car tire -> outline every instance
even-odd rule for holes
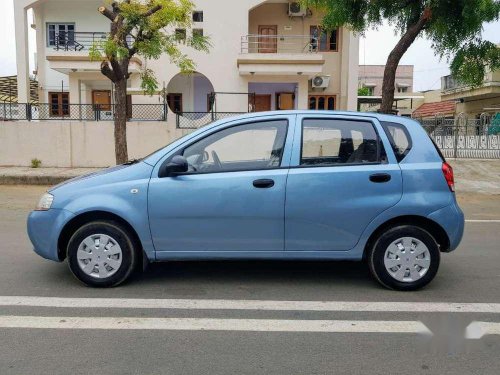
[[[380,235],[374,244],[369,250],[367,257],[369,267],[372,274],[377,281],[384,286],[390,289],[402,291],[410,291],[417,290],[424,287],[432,281],[436,275],[440,264],[440,252],[438,244],[431,234],[419,227],[410,225],[403,225],[395,227],[389,229]]]
[[[136,267],[138,260],[138,252],[133,240],[126,228],[114,221],[94,221],[86,224],[79,228],[72,236],[69,241],[67,249],[67,255],[69,267],[74,276],[83,283],[88,286],[95,287],[113,287],[118,285],[127,280]]]

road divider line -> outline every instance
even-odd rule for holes
[[[138,299],[116,298],[73,298],[51,297],[19,296],[0,296],[0,306],[71,308],[80,308],[84,309],[93,308],[144,309],[176,309],[199,310],[253,310],[276,311],[304,311],[345,312],[380,312],[445,313],[487,313],[500,314],[500,303],[449,303],[437,302],[433,303],[421,302],[356,302],[334,301],[283,301],[261,300],[232,300],[210,299]]]
[[[480,339],[484,336],[489,335],[500,335],[500,323],[492,322],[483,322],[475,321],[470,323],[466,330],[466,339]]]
[[[467,223],[500,223],[500,220],[494,219],[468,219],[464,221]]]
[[[164,330],[187,331],[238,331],[261,332],[314,332],[337,333],[410,333],[432,335],[431,331],[420,321],[365,321],[331,320],[286,320],[264,319],[219,319],[197,318],[140,318],[118,317],[58,317],[24,316],[0,316],[0,328],[52,329],[89,330]]]

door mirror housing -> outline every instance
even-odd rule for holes
[[[172,177],[184,173],[188,172],[189,167],[187,161],[185,157],[181,155],[175,155],[169,162],[165,164],[160,168],[159,175],[160,178],[167,177]]]

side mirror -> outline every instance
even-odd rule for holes
[[[187,172],[189,167],[186,158],[180,155],[175,155],[170,161],[170,162],[160,169],[159,177],[166,177],[173,176]]]

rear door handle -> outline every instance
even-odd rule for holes
[[[274,180],[270,179],[259,179],[254,181],[253,182],[253,186],[257,188],[269,188],[273,187],[275,183]]]
[[[379,174],[374,174],[370,175],[370,181],[376,183],[382,183],[389,182],[391,179],[391,175],[386,173],[377,173]]]

